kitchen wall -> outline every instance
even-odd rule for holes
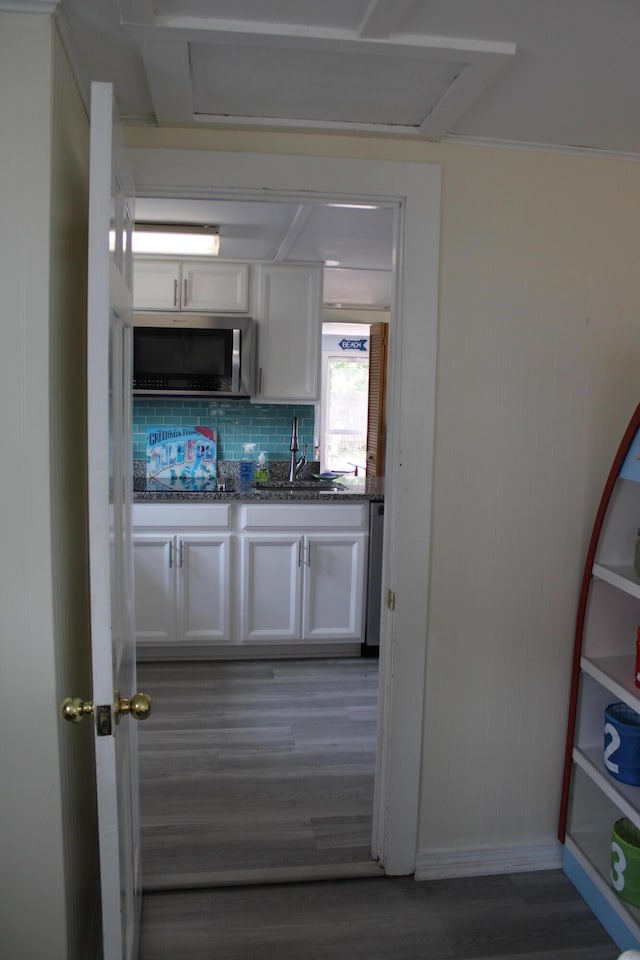
[[[314,441],[314,406],[306,404],[255,404],[248,401],[225,399],[217,400],[134,399],[133,416],[133,459],[146,457],[146,427],[162,424],[187,426],[200,425],[217,427],[219,460],[241,460],[245,443],[256,443],[256,454],[265,450],[269,461],[288,460],[293,416],[298,416],[298,431],[300,451],[307,443],[309,460],[313,459]]]
[[[443,176],[433,524],[429,594],[426,689],[418,861],[421,875],[478,870],[489,849],[527,851],[528,863],[541,865],[554,856],[575,611],[582,561],[600,490],[621,435],[638,401],[640,272],[637,268],[640,215],[640,164],[621,158],[473,145],[309,134],[131,128],[127,134],[131,146],[307,155],[441,164]],[[404,476],[403,482],[419,488],[427,479]]]

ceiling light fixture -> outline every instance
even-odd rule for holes
[[[324,263],[326,267],[337,267],[340,265],[340,261],[334,260],[325,260]]]
[[[377,210],[378,206],[374,204],[343,203],[339,202],[333,202],[331,203],[325,204],[330,207],[337,208],[360,210]]]
[[[173,224],[149,222],[136,222],[133,233],[132,249],[134,253],[177,254],[218,256],[220,243],[219,227],[211,225],[185,224]]]

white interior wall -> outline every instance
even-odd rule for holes
[[[433,538],[419,865],[427,876],[482,871],[490,849],[496,850],[492,869],[499,868],[501,846],[522,847],[521,866],[550,863],[557,825],[575,611],[585,548],[601,489],[622,433],[640,397],[640,275],[637,264],[640,212],[640,164],[565,155],[475,148],[447,151],[444,180]],[[512,869],[518,850],[503,853],[505,869]]]
[[[63,458],[77,450],[82,459],[82,432],[74,406],[82,406],[82,376],[73,338],[84,325],[82,126],[82,107],[49,15],[1,13],[0,18],[0,279],[2,290],[2,350],[0,354],[0,442],[4,455],[0,507],[4,549],[0,557],[3,614],[0,677],[0,744],[4,773],[1,800],[0,860],[3,865],[0,902],[3,953],[18,957],[45,957],[57,960],[85,956],[99,881],[92,849],[95,826],[85,784],[92,779],[91,742],[85,731],[64,728],[59,712],[61,695],[89,695],[91,688],[73,689],[66,684],[81,678],[86,683],[87,633],[82,628],[82,607],[87,604],[82,584],[82,519],[86,497],[81,477],[70,490],[61,487],[73,464],[63,468]],[[61,596],[79,572],[81,578],[68,597]]]
[[[0,504],[4,549],[0,555],[3,622],[2,665],[0,672],[0,733],[3,764],[1,862],[5,865],[0,879],[3,940],[5,949],[18,956],[46,956],[48,946],[59,959],[66,955],[66,919],[63,862],[62,811],[55,676],[49,492],[50,478],[48,428],[49,392],[49,308],[50,104],[52,65],[49,19],[0,13],[0,112],[3,133],[0,144],[2,214],[0,218],[0,273],[3,349],[0,353],[1,446],[14,469],[3,469],[3,493]],[[38,903],[38,923],[34,923],[33,904]]]

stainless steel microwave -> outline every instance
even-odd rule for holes
[[[254,393],[256,332],[253,319],[245,317],[191,316],[168,314],[135,314],[133,333],[133,393],[138,396],[221,397],[248,398]]]

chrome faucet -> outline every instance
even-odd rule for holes
[[[292,429],[292,433],[290,445],[291,457],[289,477],[289,482],[298,479],[300,473],[307,461],[306,455],[308,446],[305,442],[302,455],[299,459],[296,456],[299,449],[298,436],[298,418],[293,416]]]

